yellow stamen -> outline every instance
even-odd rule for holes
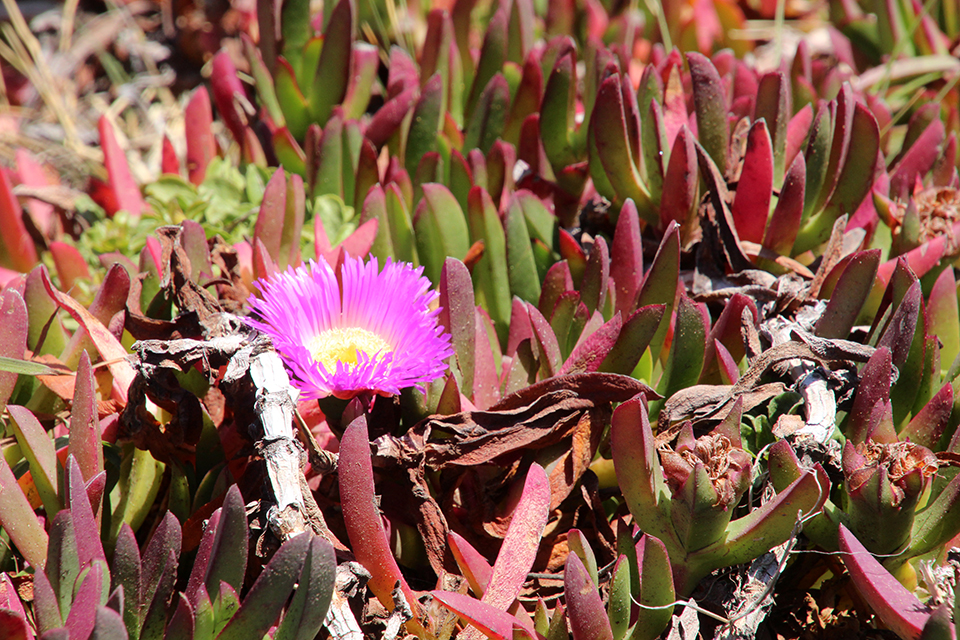
[[[384,354],[392,352],[391,346],[378,335],[365,329],[354,327],[329,329],[317,335],[310,340],[307,346],[314,360],[322,364],[329,373],[335,373],[338,362],[344,362],[350,369],[357,364],[360,351],[368,356],[373,356],[378,353]]]

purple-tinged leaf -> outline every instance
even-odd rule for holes
[[[813,120],[814,114],[813,107],[808,103],[791,118],[787,130],[787,137],[785,151],[785,166],[791,166],[794,162],[797,156],[801,156],[804,145],[807,143],[808,136]]]
[[[618,312],[611,320],[605,323],[578,344],[564,363],[559,375],[597,371],[615,349],[623,326],[621,316]]]
[[[421,85],[418,65],[402,47],[392,47],[389,53],[387,88],[387,95],[393,97],[411,88],[417,88]]]
[[[707,337],[703,368],[699,380],[700,384],[716,384],[719,380],[720,369],[716,357],[715,342],[722,343],[734,362],[741,360],[746,354],[742,334],[744,310],[748,309],[752,323],[757,326],[759,322],[759,314],[752,299],[740,293],[736,293],[730,298],[712,327]]]
[[[487,188],[499,210],[504,207],[513,193],[515,187],[512,169],[516,166],[517,150],[513,145],[496,138],[491,145],[486,159],[487,167]]]
[[[952,617],[952,612],[953,606],[946,603],[942,603],[932,611],[925,624],[921,633],[920,640],[956,640],[957,636]],[[925,20],[930,16],[924,16]]]
[[[507,7],[501,7],[493,15],[487,24],[487,28],[482,45],[476,70],[465,107],[465,120],[470,121],[474,108],[479,105],[481,94],[487,87],[493,77],[502,70],[506,57],[506,51],[508,44],[508,29],[509,11]]]
[[[475,345],[476,328],[474,291],[469,271],[458,259],[449,257],[445,260],[439,283],[440,301],[439,322],[451,336],[455,359],[460,371],[460,385],[462,393],[468,397],[473,397],[476,352]]]
[[[722,174],[726,173],[727,163],[727,151],[730,134],[726,112],[727,102],[723,83],[713,63],[700,53],[689,52],[686,57],[690,68],[697,125],[698,139]]]
[[[544,528],[549,515],[551,496],[549,481],[542,467],[534,462],[528,470],[518,504],[512,515],[509,525],[489,579],[488,586],[482,597],[483,602],[505,611],[516,599],[536,558]]]
[[[489,194],[482,187],[473,187],[469,194],[468,216],[471,242],[483,241],[484,247],[483,255],[475,265],[472,272],[475,284],[495,325],[500,342],[507,340],[511,311],[511,301],[507,266],[505,233],[496,207]]]
[[[640,126],[640,156],[642,163],[642,174],[650,194],[651,201],[655,203],[662,200],[666,165],[669,161],[670,148],[662,110],[660,102],[652,97],[647,103],[649,107],[648,114],[642,120]],[[643,109],[643,103],[639,103],[639,107]]]
[[[303,175],[306,173],[306,156],[304,151],[297,142],[289,129],[283,127],[274,131],[272,138],[273,148],[280,166],[282,166],[292,173]]]
[[[861,371],[853,406],[850,410],[844,432],[849,442],[856,444],[865,443],[870,425],[870,417],[874,407],[888,401],[892,377],[892,355],[889,348],[882,346],[875,351]]]
[[[599,570],[594,552],[586,536],[579,529],[573,528],[568,531],[568,536],[567,540],[570,553],[572,553],[578,556],[587,572],[589,578],[594,584],[598,584],[598,574]]]
[[[67,477],[65,482],[66,494],[65,502],[71,513],[75,529],[77,550],[81,571],[97,560],[105,560],[105,555],[100,538],[100,528],[89,500],[82,473],[75,458],[69,454],[65,464]]]
[[[696,222],[696,201],[699,178],[694,138],[687,126],[683,124],[676,137],[664,178],[660,209],[660,223],[662,228],[667,229],[672,221],[682,228],[684,239],[688,237]]]
[[[574,164],[580,160],[575,153],[572,138],[576,128],[575,120],[577,79],[575,50],[571,47],[556,59],[544,90],[540,111],[540,128],[544,151],[549,163],[555,170]]]
[[[112,124],[105,114],[98,121],[100,140],[104,155],[104,164],[106,168],[109,181],[109,187],[111,191],[116,205],[116,209],[107,213],[111,216],[120,210],[125,210],[134,218],[138,218],[144,211],[145,203],[139,189],[131,175],[125,154],[117,142]]]
[[[476,366],[474,380],[473,404],[480,409],[486,409],[499,401],[499,376],[497,370],[497,362],[501,359],[499,344],[492,321],[485,311],[479,306],[475,308],[476,317],[475,330]]]
[[[613,635],[599,594],[583,564],[575,553],[569,553],[564,569],[564,590],[569,620],[574,640],[613,640]]]
[[[38,632],[42,634],[46,632],[63,626],[63,621],[57,596],[44,570],[37,570],[34,575],[34,594],[33,609],[35,622]]]
[[[844,84],[836,99],[830,103],[832,119],[832,135],[828,132],[830,139],[826,167],[822,176],[822,185],[819,190],[819,195],[811,198],[814,212],[819,212],[824,208],[833,194],[840,172],[847,161],[856,102],[852,90],[848,84]],[[811,144],[815,141],[811,134]],[[808,167],[812,164],[808,157]],[[807,196],[811,195],[808,191]]]
[[[25,226],[23,219],[23,212],[19,202],[14,194],[9,175],[5,167],[0,172],[0,249],[4,249],[0,254],[0,266],[5,266],[21,272],[27,272],[37,264],[38,257],[35,245]]]
[[[511,4],[510,19],[508,28],[507,51],[507,60],[512,61],[519,64],[527,56],[534,42],[534,30],[535,10],[532,0],[513,0]]]
[[[836,338],[847,339],[873,287],[880,260],[881,249],[873,249],[859,252],[851,258],[833,290],[826,309],[817,322],[815,332],[818,336],[831,339]]]
[[[931,182],[933,187],[942,187],[954,185],[954,179],[957,174],[957,159],[958,151],[957,136],[956,132],[950,132],[944,145],[942,153],[935,163],[931,171]]]
[[[842,215],[854,213],[867,195],[873,185],[880,145],[879,130],[876,120],[866,107],[856,103],[849,133],[849,152],[831,195],[821,215],[810,221],[801,229],[795,247],[795,252],[805,251],[827,240],[831,231],[833,223]],[[828,168],[828,176],[833,163],[833,155]],[[838,121],[842,114],[838,108]]]
[[[242,585],[246,568],[249,541],[245,509],[243,499],[237,486],[233,484],[227,491],[221,510],[220,524],[216,529],[216,535],[203,581],[208,593],[213,593],[222,580],[239,591]]]
[[[941,343],[940,352],[941,362],[949,367],[960,352],[960,311],[958,305],[957,283],[954,274],[954,269],[946,268],[937,279],[930,292],[927,302],[926,309],[929,334],[937,336]]]
[[[303,568],[303,564],[310,545],[312,533],[298,535],[284,542],[270,560],[244,598],[240,608],[217,637],[222,640],[257,638],[263,637],[278,618],[295,586]],[[330,587],[332,588],[332,575],[331,571]]]
[[[407,136],[404,167],[409,172],[416,168],[421,159],[428,153],[437,150],[438,134],[442,130],[443,120],[443,109],[444,99],[442,78],[439,72],[433,75],[425,84],[413,112],[413,117]]]
[[[535,260],[531,246],[531,238],[517,196],[512,196],[507,207],[504,222],[506,237],[507,265],[510,292],[514,295],[525,301],[533,303],[538,301],[542,293],[541,280],[538,274]]]
[[[484,557],[464,538],[455,532],[451,530],[448,534],[448,542],[452,554],[475,596],[481,598],[489,585],[493,569]]]
[[[563,294],[574,291],[574,287],[569,262],[563,260],[552,265],[548,270],[542,286],[541,293],[537,307],[541,314],[546,317],[552,317],[557,303]]]
[[[104,575],[105,561],[92,563],[87,570],[85,575],[81,574],[75,596],[65,621],[65,626],[69,631],[71,637],[82,638],[89,638],[96,623],[97,608],[106,603],[106,595],[104,591],[104,577],[109,581],[109,576]]]
[[[720,342],[715,340],[714,344],[716,351],[716,359],[718,366],[722,384],[732,385],[736,383],[739,379],[739,370],[736,362],[724,345]]]
[[[365,131],[365,135],[378,149],[385,144],[399,127],[418,99],[419,93],[418,87],[412,86],[390,99],[373,115]]]
[[[806,220],[822,209],[823,204],[820,200],[821,192],[833,187],[832,176],[829,188],[825,186],[832,148],[833,119],[836,109],[836,103],[828,103],[821,101],[811,124],[806,142],[804,153],[807,171],[806,182],[804,188],[804,208],[803,219]],[[837,171],[840,166],[836,166],[833,170]],[[830,194],[824,194],[824,200]]]
[[[300,245],[305,213],[305,192],[302,177],[293,173],[286,185],[286,197],[284,217],[282,223],[278,263],[281,269],[299,264],[301,260]]]
[[[183,593],[179,593],[176,608],[166,627],[164,637],[165,640],[173,640],[177,638],[193,638],[195,625],[193,609],[187,597]]]
[[[525,629],[524,623],[514,616],[506,612],[481,601],[460,593],[436,590],[431,592],[432,596],[444,606],[466,620],[484,635],[493,640],[514,640],[514,630],[518,628],[525,631],[532,637],[537,637],[532,629]]]
[[[681,295],[677,311],[675,328],[669,356],[665,364],[663,374],[656,390],[667,399],[679,390],[696,384],[703,368],[706,348],[706,334],[705,309],[691,300],[685,295]]]
[[[194,93],[184,110],[184,118],[186,145],[186,161],[189,181],[196,186],[202,183],[206,174],[207,167],[212,159],[217,156],[217,145],[212,129],[212,109],[209,95],[205,86],[200,86]]]
[[[377,220],[368,220],[362,224],[347,237],[343,241],[339,246],[344,251],[352,257],[357,257],[364,258],[369,254],[378,231],[379,224]]]
[[[124,625],[124,621],[120,613],[106,606],[101,606],[96,609],[94,629],[89,637],[90,640],[126,640],[129,636],[127,629]]]
[[[960,476],[954,476],[939,493],[932,503],[916,515],[914,522],[909,550],[910,556],[922,555],[941,547],[960,532]],[[951,451],[956,453],[956,449],[951,446]]]
[[[820,511],[829,496],[830,480],[822,467],[818,463],[813,469],[804,473],[772,499],[744,516],[728,524],[724,550],[716,561],[722,562],[722,566],[730,566],[747,562],[770,549],[772,545],[779,545],[788,540],[797,523],[797,518],[804,518]],[[677,585],[677,592],[682,593],[690,592]]]
[[[4,458],[0,462],[0,521],[13,543],[29,563],[38,569],[42,569],[46,563],[47,546],[48,538],[9,466]]]
[[[394,605],[391,593],[398,581],[411,607],[417,602],[415,595],[407,584],[391,551],[376,497],[366,417],[361,415],[348,425],[341,439],[340,448],[339,480],[341,504],[345,527],[357,560],[372,574],[368,586],[384,606],[392,610]]]
[[[449,12],[438,8],[430,10],[426,17],[426,32],[422,49],[420,55],[420,66],[419,75],[424,81],[438,71],[444,76],[444,85],[449,87],[449,50],[453,37],[453,26]]]
[[[604,319],[602,315],[599,311],[595,311],[591,314],[583,303],[579,302],[572,318],[569,330],[567,332],[565,343],[560,350],[567,355],[580,346],[599,329],[604,323]]]
[[[533,305],[526,303],[529,315],[537,349],[540,354],[541,368],[540,375],[541,379],[552,377],[559,373],[562,361],[559,343],[553,330],[547,321]]]
[[[236,96],[246,97],[246,92],[237,75],[237,69],[226,50],[221,49],[213,58],[210,77],[210,87],[213,91],[213,99],[221,119],[239,145],[243,146],[245,137],[244,132],[247,128],[246,119]]]
[[[637,569],[630,566],[630,560],[626,554],[620,554],[615,562],[610,580],[606,614],[609,621],[614,640],[621,640],[627,636],[631,620],[632,601],[631,588],[632,580],[637,576]],[[543,631],[547,631],[547,625],[543,624]]]
[[[163,564],[157,566],[160,571],[152,595],[144,600],[149,604],[143,619],[140,638],[145,639],[151,638],[161,638],[166,627],[168,605],[174,593],[178,567],[177,556],[179,552],[179,547],[176,555],[172,550],[163,559]],[[147,560],[146,553],[143,559]]]
[[[687,110],[687,102],[683,87],[680,65],[673,64],[666,76],[662,92],[663,98],[662,108],[665,133],[666,137],[667,149],[673,148],[676,138],[682,127],[687,125],[690,120]]]
[[[640,528],[662,540],[668,540],[673,548],[680,548],[669,515],[662,513],[660,505],[662,500],[669,500],[669,490],[665,483],[650,424],[645,398],[638,396],[620,405],[613,413],[611,432],[611,450],[618,481],[628,506]]]
[[[960,222],[956,222],[947,233],[940,235],[905,253],[882,264],[878,270],[878,282],[886,284],[899,261],[904,260],[918,277],[921,277],[937,266],[947,251],[947,242],[949,237],[955,237],[960,231]]]
[[[756,94],[756,102],[754,118],[755,122],[762,119],[766,122],[770,138],[773,160],[773,185],[779,187],[782,182],[786,165],[786,148],[788,125],[792,112],[789,97],[789,85],[783,71],[776,71],[762,75]]]
[[[363,116],[369,104],[380,61],[378,48],[368,43],[355,41],[352,44],[352,54],[350,62],[352,69],[350,78],[346,93],[340,105],[343,109],[345,117],[349,119],[358,119]]]
[[[523,71],[514,97],[503,133],[503,139],[517,146],[520,140],[523,126],[528,117],[535,114],[539,115],[544,83],[544,73],[536,56],[530,54],[523,63]]]
[[[647,607],[665,607],[661,609],[644,608],[640,609],[632,637],[637,640],[652,640],[658,637],[669,622],[672,616],[672,610],[667,606],[676,600],[670,560],[665,545],[657,538],[645,533],[635,547],[640,579],[639,593],[636,598],[638,603]]]
[[[56,271],[64,290],[71,291],[78,280],[90,280],[91,278],[88,266],[82,255],[75,246],[63,242],[55,241],[50,243],[49,247]]]
[[[424,184],[423,189],[423,198],[418,206],[413,222],[416,233],[417,250],[424,267],[424,273],[432,282],[437,283],[443,266],[443,260],[448,256],[461,260],[466,256],[469,249],[469,234],[466,219],[455,198],[447,188],[440,184]]]
[[[664,315],[665,305],[648,305],[640,308],[624,322],[615,343],[600,365],[599,371],[629,375],[634,371],[640,359],[654,337]]]
[[[485,154],[489,152],[498,138],[502,134],[510,104],[510,87],[502,74],[497,73],[490,79],[480,96],[465,127],[463,149],[478,149]],[[491,189],[497,195],[492,185],[488,185]]]
[[[85,482],[103,470],[103,454],[99,421],[96,400],[96,383],[88,354],[85,350],[81,355],[76,374],[70,423],[69,454],[73,455]]]
[[[581,299],[591,313],[602,309],[604,305],[608,284],[610,269],[610,259],[608,247],[602,236],[598,236],[595,241],[589,257],[587,260],[583,278],[580,289]]]
[[[52,439],[32,412],[24,407],[8,404],[7,409],[11,419],[10,425],[26,460],[28,461],[34,484],[43,502],[47,518],[52,518],[61,507],[57,491],[57,466],[56,453]]]
[[[944,384],[937,394],[927,402],[924,406],[899,433],[899,439],[913,442],[934,450],[937,448],[943,434],[949,424],[954,402],[954,393],[951,384]]]
[[[141,559],[135,536],[129,525],[124,524],[121,528],[114,549],[114,554],[111,567],[111,579],[113,584],[122,588],[124,596],[124,604],[122,612],[124,625],[129,636],[135,638],[139,638],[142,618],[146,612],[146,604],[143,598],[143,592],[141,580]]]
[[[189,600],[194,600],[198,589],[204,585],[210,562],[216,549],[214,545],[223,515],[223,509],[218,507],[206,522],[187,585],[184,594]]]
[[[572,346],[577,340],[589,315],[585,305],[581,303],[577,292],[572,291],[562,294],[556,305],[550,318],[550,325],[556,337],[561,350],[561,357],[564,359],[569,356]]]
[[[80,570],[80,563],[77,551],[76,537],[73,519],[69,509],[64,509],[59,512],[50,525],[49,529],[50,533],[45,573],[51,587],[51,591],[55,594],[58,611],[68,613],[71,605]]]
[[[665,305],[664,315],[657,333],[651,342],[652,355],[657,359],[662,348],[672,315],[679,285],[679,270],[680,250],[679,227],[672,223],[666,229],[660,245],[642,284],[636,304],[640,307],[657,304]]]
[[[4,328],[0,335],[0,356],[20,360],[24,358],[27,347],[27,342],[29,331],[27,307],[21,294],[11,288],[0,292],[0,323]],[[0,371],[0,412],[11,396],[17,381],[18,376],[15,372]]]
[[[526,304],[519,297],[514,297],[512,301],[510,328],[507,341],[507,346],[504,356],[513,357],[517,352],[520,343],[533,338],[533,331],[531,326]]]
[[[945,137],[945,129],[942,120],[937,116],[926,128],[909,147],[896,164],[890,171],[890,197],[904,200],[908,198],[913,189],[916,179],[924,177],[933,166],[940,154]]]
[[[901,368],[907,361],[910,354],[921,311],[922,299],[921,284],[916,280],[906,292],[883,333],[877,343],[877,347],[887,347],[891,351],[893,365]]]
[[[308,130],[308,139],[305,143],[305,153],[307,153],[307,167],[310,172],[311,196],[331,194],[342,198],[346,203],[351,201],[346,192],[344,169],[345,164],[344,153],[344,123],[341,111],[337,108],[326,122],[322,132],[312,126]]]
[[[874,558],[848,529],[841,524],[839,536],[842,559],[858,592],[867,604],[886,626],[906,640],[915,640],[920,637],[922,629],[931,612]]]
[[[453,415],[462,411],[465,397],[461,394],[455,378],[452,373],[448,372],[444,378],[444,386],[437,402],[435,413],[443,415]]]
[[[278,127],[286,127],[297,139],[302,139],[312,121],[309,114],[309,106],[296,79],[296,75],[290,63],[282,57],[277,57],[274,75],[274,89],[279,103],[282,108],[283,120],[275,123]]]
[[[591,160],[591,166],[596,167],[596,161],[615,193],[605,194],[620,204],[631,198],[636,204],[639,212],[651,225],[659,220],[650,200],[650,195],[639,174],[637,163],[639,159],[632,154],[638,143],[638,139],[631,135],[634,131],[632,113],[623,100],[623,79],[618,75],[612,75],[603,81],[598,92],[590,123],[590,133],[593,140],[598,158]],[[601,173],[592,168],[594,174]]]
[[[751,127],[747,135],[747,145],[739,182],[731,213],[739,238],[746,241],[758,243],[762,241],[767,222],[774,179],[774,157],[772,143],[764,120],[757,120]]]
[[[623,206],[617,220],[616,229],[610,251],[610,276],[613,280],[615,292],[616,312],[620,312],[623,317],[628,317],[636,308],[635,304],[643,274],[643,253],[638,212],[632,200],[628,200]]]
[[[0,636],[8,640],[32,640],[35,636],[26,621],[25,615],[14,611],[3,606],[0,610]]]
[[[2,633],[4,628],[13,633],[9,636],[3,634],[3,638],[28,637],[32,639],[34,636],[33,630],[26,626],[26,614],[19,596],[10,579],[8,574],[5,573],[0,576],[0,610],[4,615],[0,621],[0,633]],[[16,636],[16,623],[11,624],[11,618],[16,618],[24,623],[24,636]]]
[[[336,569],[336,560],[332,546],[319,536],[311,536],[309,545],[293,598],[283,614],[283,619],[274,636],[274,640],[312,640],[320,630],[329,608],[334,585]]]
[[[806,162],[803,154],[797,153],[784,179],[777,203],[771,216],[764,235],[763,246],[780,255],[789,256],[800,227],[804,205],[804,192],[806,177]]]
[[[181,224],[181,231],[179,241],[185,252],[190,262],[190,278],[198,282],[204,276],[208,278],[212,276],[213,271],[210,259],[210,255],[205,232],[201,224],[192,220],[184,220]]]
[[[141,580],[144,604],[149,605],[154,599],[158,592],[158,586],[169,567],[169,558],[173,557],[173,566],[176,567],[176,561],[181,551],[182,534],[179,522],[173,514],[168,511],[158,525],[146,546],[142,555]]]

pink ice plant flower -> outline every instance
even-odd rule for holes
[[[420,268],[388,259],[381,270],[375,257],[365,264],[362,259],[346,257],[339,278],[327,261],[311,262],[254,282],[261,293],[260,298],[251,297],[252,318],[246,320],[250,325],[272,337],[274,346],[292,373],[293,383],[300,391],[302,399],[318,399],[330,396],[348,399],[365,392],[387,395],[398,394],[402,388],[417,386],[421,388],[444,373],[447,367],[444,360],[453,354],[449,337],[438,324],[437,294]]]

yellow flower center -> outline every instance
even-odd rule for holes
[[[322,364],[329,373],[335,373],[338,362],[344,362],[350,369],[357,364],[360,352],[370,356],[380,353],[384,354],[392,352],[391,346],[378,335],[365,329],[354,327],[329,329],[312,338],[307,346],[314,360]]]

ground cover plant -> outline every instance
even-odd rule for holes
[[[75,2],[23,5],[4,0],[0,36],[0,539],[0,638],[569,638],[956,638],[960,525],[960,160],[960,13],[949,1],[684,0],[668,2],[469,0],[430,3],[282,0],[213,3]]]

